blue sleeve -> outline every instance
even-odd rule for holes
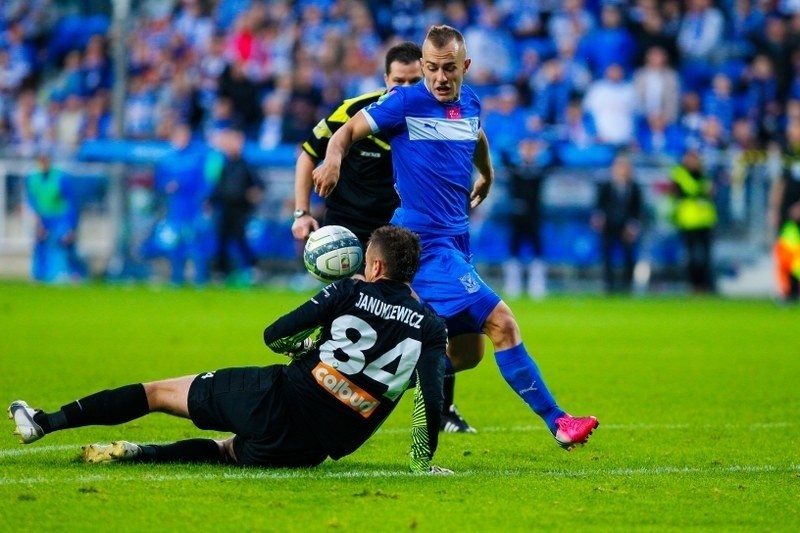
[[[375,102],[366,107],[364,110],[365,115],[372,129],[373,134],[379,131],[389,132],[405,125],[405,95],[403,90],[392,89]]]

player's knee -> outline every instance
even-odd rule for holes
[[[486,322],[485,327],[486,334],[492,340],[495,350],[507,349],[517,345],[522,342],[520,330],[515,318],[509,307],[505,303],[501,302],[490,315]]]
[[[144,388],[148,404],[150,411],[159,411],[162,400],[162,395],[160,391],[160,382],[152,382],[148,383],[143,383]]]
[[[458,372],[471,369],[477,367],[482,359],[482,353],[475,353],[464,352],[456,354],[452,354],[449,356],[454,371]]]

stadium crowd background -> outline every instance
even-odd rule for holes
[[[483,124],[495,153],[514,153],[518,139],[532,137],[547,143],[554,163],[568,167],[607,167],[615,150],[624,149],[644,158],[673,161],[687,148],[698,148],[725,190],[736,177],[731,164],[741,156],[750,161],[763,160],[765,148],[782,144],[787,123],[800,120],[800,2],[789,0],[754,1],[740,0],[633,1],[571,0],[424,1],[308,0],[298,2],[246,0],[134,0],[128,38],[127,95],[124,105],[124,138],[132,140],[166,139],[177,123],[189,123],[197,139],[211,140],[216,131],[234,126],[243,130],[250,141],[266,151],[302,143],[316,123],[346,98],[381,88],[384,50],[401,40],[420,42],[430,24],[447,23],[463,31],[473,63],[466,81],[484,98]],[[7,0],[0,3],[0,153],[4,157],[31,157],[42,150],[62,156],[74,154],[85,141],[112,138],[111,96],[113,69],[109,43],[110,3],[97,1]],[[723,206],[719,221],[727,220]]]

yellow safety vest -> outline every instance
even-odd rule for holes
[[[697,180],[684,167],[678,166],[672,171],[672,179],[676,183],[683,193],[683,197],[676,199],[673,217],[675,223],[679,229],[684,230],[707,229],[715,226],[717,218],[716,209],[710,198],[711,182],[705,178]]]

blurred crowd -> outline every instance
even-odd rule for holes
[[[594,146],[622,148],[648,155],[678,156],[687,148],[718,150],[732,145],[752,149],[780,139],[787,123],[800,120],[800,2],[789,0],[635,0],[475,0],[471,1],[425,0],[132,0],[132,16],[127,20],[127,95],[124,106],[124,137],[131,139],[166,139],[177,123],[189,124],[195,136],[209,140],[215,132],[235,126],[264,149],[302,142],[312,127],[344,98],[382,88],[382,62],[386,48],[404,39],[420,42],[430,24],[447,23],[463,31],[473,63],[467,80],[484,99],[484,126],[495,150],[513,149],[519,137],[536,137],[560,147],[559,153],[568,165],[574,157],[591,159]],[[112,62],[110,2],[60,2],[52,0],[0,1],[0,141],[8,154],[29,156],[43,149],[69,155],[85,140],[115,137],[111,114]]]

